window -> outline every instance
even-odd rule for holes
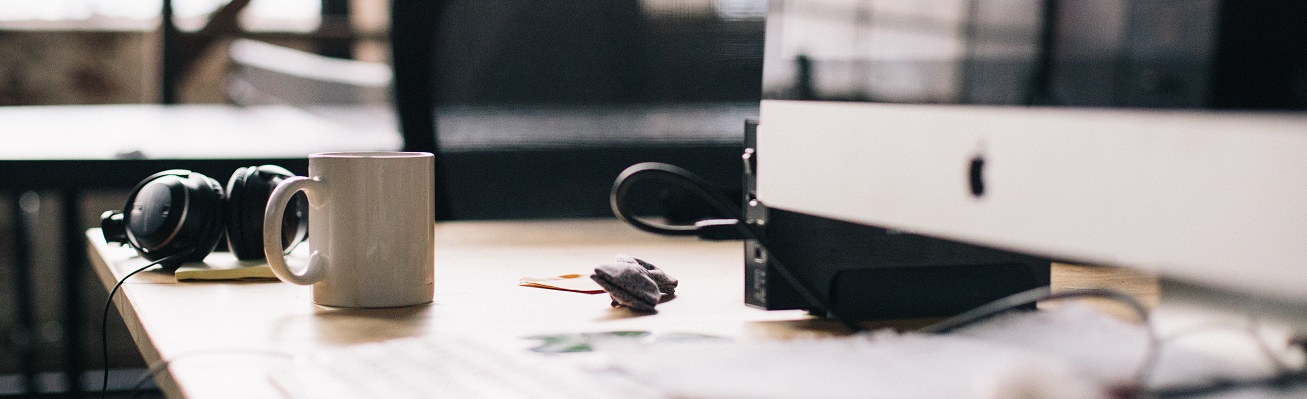
[[[152,29],[157,26],[162,4],[159,0],[0,0],[0,24],[10,27],[29,28],[59,28]],[[253,0],[242,13],[242,23],[247,30],[307,32],[316,29],[320,21],[320,0]],[[202,26],[207,15],[230,1],[226,0],[173,0],[175,20],[181,29],[197,29]]]

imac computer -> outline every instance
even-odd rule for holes
[[[1307,55],[1307,3],[1296,1],[1146,0],[1049,1],[1031,0],[770,0],[764,66],[764,96],[754,137],[751,198],[767,212],[884,229],[885,234],[920,236],[1073,263],[1124,266],[1158,274],[1164,295],[1187,295],[1302,322],[1307,311]]]

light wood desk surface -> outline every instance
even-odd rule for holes
[[[403,337],[446,333],[523,335],[585,331],[641,330],[671,332],[695,332],[743,338],[778,338],[838,332],[835,323],[812,319],[801,311],[761,311],[743,305],[743,250],[739,242],[712,242],[648,235],[611,219],[574,221],[482,222],[439,223],[436,232],[436,291],[434,304],[392,309],[331,309],[310,304],[310,288],[278,282],[176,282],[171,274],[155,270],[146,271],[127,281],[114,300],[146,362],[170,359],[170,369],[156,380],[169,397],[208,398],[282,397],[267,377],[286,360],[253,351],[296,352]],[[644,315],[610,307],[607,294],[592,295],[517,286],[519,278],[577,273],[589,274],[595,266],[611,261],[619,253],[651,261],[681,281],[675,299],[657,306],[658,314]],[[1145,276],[1117,271],[1058,265],[1054,269],[1053,287],[1118,287],[1156,301],[1156,282]],[[148,263],[128,248],[105,243],[97,228],[87,232],[92,267],[107,288],[127,273]]]

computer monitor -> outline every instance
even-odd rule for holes
[[[769,2],[762,102],[757,137],[757,198],[767,207],[1081,263],[1126,266],[1160,274],[1166,287],[1197,287],[1225,298],[1245,298],[1244,306],[1300,318],[1307,305],[1307,104],[1307,6],[1297,1],[1137,1],[939,0],[906,2],[893,0],[774,0]]]

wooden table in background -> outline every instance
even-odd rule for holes
[[[146,362],[171,361],[169,370],[155,379],[170,398],[282,397],[267,375],[285,365],[284,358],[267,355],[268,351],[290,353],[404,337],[446,333],[463,334],[491,333],[520,335],[586,331],[642,330],[658,332],[692,332],[757,339],[836,334],[838,324],[809,317],[804,311],[761,311],[743,304],[743,251],[739,242],[710,242],[649,235],[612,220],[559,221],[439,223],[436,232],[436,295],[434,304],[394,309],[333,309],[311,305],[309,288],[278,282],[228,282],[178,283],[170,274],[152,269],[130,279],[114,299]],[[676,298],[658,306],[658,314],[644,315],[609,307],[609,297],[517,286],[520,277],[588,273],[597,265],[611,261],[619,253],[650,260],[680,280]],[[1126,290],[1156,303],[1157,283],[1147,276],[1117,270],[1055,265],[1053,287],[1111,287]],[[93,268],[107,288],[124,275],[147,263],[128,248],[105,244],[97,228],[87,232]]]
[[[86,260],[82,247],[82,193],[89,189],[130,189],[142,179],[161,170],[182,168],[206,174],[225,183],[229,173],[240,167],[272,163],[302,174],[307,168],[307,155],[315,152],[357,150],[397,150],[404,144],[399,132],[385,126],[370,128],[344,125],[292,107],[276,105],[244,107],[213,104],[170,105],[124,104],[108,105],[0,106],[0,128],[6,133],[4,145],[0,145],[0,193],[9,194],[15,244],[12,253],[2,254],[14,260],[12,287],[0,288],[15,292],[18,311],[15,331],[35,334],[34,297],[28,283],[33,273],[59,273],[63,293],[61,349],[65,376],[71,380],[79,379],[87,352],[81,344],[81,320],[91,317],[75,305],[83,302],[80,295]],[[33,270],[31,259],[33,244],[49,245],[32,239],[33,219],[23,207],[22,198],[28,192],[55,193],[60,201],[62,271]],[[35,346],[18,345],[17,355],[25,392],[36,392]],[[66,388],[73,396],[81,392],[81,385],[74,384]],[[52,348],[41,349],[46,357]]]

